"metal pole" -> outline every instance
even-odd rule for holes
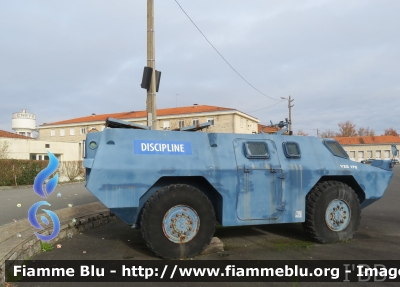
[[[291,102],[295,101],[294,100],[293,98],[292,100],[290,94],[288,99],[284,97],[280,97],[283,98],[281,99],[288,100],[289,117],[289,127],[288,131],[290,135],[292,131],[292,123],[291,112],[291,108],[295,105],[291,105]]]
[[[154,0],[147,0],[147,66],[153,68],[153,72],[152,74],[150,87],[147,92],[146,111],[147,109],[147,125],[151,126],[152,130],[157,130],[156,97],[156,93],[155,60],[155,47],[154,24]]]
[[[291,96],[289,95],[288,103],[289,115],[289,134],[291,133],[292,129],[292,124],[291,109],[294,105],[291,105],[291,102],[295,100],[294,99],[292,100],[291,101]]]

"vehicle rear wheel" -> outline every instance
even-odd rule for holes
[[[358,228],[361,217],[361,209],[358,197],[352,188],[342,182],[334,181],[326,181],[319,184],[312,189],[306,198],[306,219],[303,225],[304,230],[316,241],[322,243],[328,243],[346,241],[352,238]]]
[[[147,245],[154,253],[163,258],[168,259],[177,259],[193,257],[202,252],[207,245],[211,242],[215,229],[215,213],[212,205],[208,198],[198,189],[188,185],[177,184],[164,187],[149,198],[143,209],[141,220],[141,229],[143,237]]]

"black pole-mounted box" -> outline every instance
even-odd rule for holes
[[[145,66],[144,68],[141,86],[141,88],[146,89],[148,90],[150,87],[153,69],[153,68]],[[161,72],[156,70],[155,72],[157,73],[155,74],[156,80],[156,92],[160,91],[159,90],[160,80],[161,76]]]

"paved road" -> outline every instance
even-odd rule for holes
[[[400,260],[400,210],[399,206],[400,198],[400,166],[396,166],[394,176],[384,197],[379,201],[363,210],[361,224],[353,240],[347,243],[333,244],[318,244],[311,241],[304,233],[300,224],[267,225],[252,227],[240,227],[218,228],[214,234],[225,243],[225,252],[200,256],[196,260],[212,259],[217,260],[225,259],[230,260],[248,260],[252,259],[263,260],[267,259],[280,260],[306,260],[317,259],[352,260],[356,259],[365,260],[370,259],[385,260]],[[68,239],[59,242],[63,248],[39,254],[33,258],[39,260],[61,259],[74,260],[92,259],[97,260],[115,259],[144,260],[153,260],[158,259],[146,246],[142,238],[140,230],[132,229],[121,221],[87,231]],[[267,285],[292,286],[332,286],[332,283],[286,283],[278,284],[272,283]],[[114,283],[74,283],[74,286],[130,286],[132,284]],[[254,283],[250,284],[236,283],[218,283],[218,286],[265,286],[265,283]],[[41,283],[40,286],[72,286],[66,283]],[[199,286],[211,285],[206,283],[189,283],[184,285]],[[178,283],[165,283],[160,286],[176,286]],[[38,286],[38,284],[25,283],[20,286]],[[380,286],[395,286],[388,283],[379,283]],[[158,285],[154,283],[147,283],[148,287]],[[354,286],[353,282],[349,284],[342,283],[341,285]],[[367,286],[372,286],[370,282]]]
[[[0,189],[0,225],[12,222],[16,220],[27,218],[28,211],[32,204],[44,199],[40,197],[34,192],[32,187],[22,187],[22,188]],[[85,187],[83,183],[75,183],[71,184],[58,185],[54,191],[47,200],[51,205],[51,210],[55,210],[68,207],[68,204],[79,205],[90,203],[98,201]],[[56,196],[60,192],[61,197]],[[16,206],[21,203],[21,207]]]

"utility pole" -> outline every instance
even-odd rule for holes
[[[289,117],[289,134],[293,133],[292,132],[292,123],[291,112],[291,108],[295,105],[291,105],[291,102],[295,101],[294,100],[293,98],[292,100],[290,94],[288,99],[284,97],[280,97],[283,98],[281,99],[288,100]]]
[[[154,0],[147,0],[147,66],[152,68],[153,70],[151,78],[150,88],[147,91],[147,99],[146,103],[147,117],[147,125],[151,126],[152,130],[157,130],[157,122],[156,99],[156,81],[155,58],[155,46],[154,23]]]

